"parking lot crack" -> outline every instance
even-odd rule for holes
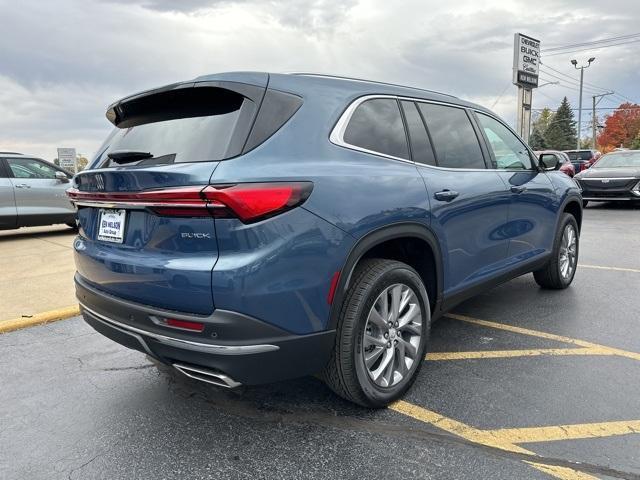
[[[79,471],[83,469],[89,465],[93,462],[98,458],[106,454],[109,451],[104,451],[99,453],[94,456],[89,460],[83,464],[69,471],[68,476],[68,480],[72,480],[72,477],[74,473]]]

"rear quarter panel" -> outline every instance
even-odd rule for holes
[[[260,146],[239,158],[221,162],[211,178],[212,184],[273,181],[311,181],[314,185],[312,194],[302,207],[260,223],[246,226],[226,220],[216,220],[220,256],[213,273],[213,294],[217,308],[228,308],[255,316],[297,333],[307,333],[327,328],[330,310],[327,296],[333,275],[342,269],[355,242],[367,234],[389,224],[409,221],[429,227],[429,204],[424,184],[414,164],[354,151],[330,143],[329,134],[335,123],[352,98],[345,98],[344,92],[324,88],[316,95],[305,96],[303,105],[282,129]]]

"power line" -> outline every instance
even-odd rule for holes
[[[543,56],[546,58],[561,55],[566,55],[570,54],[584,51],[589,50],[597,50],[623,45],[640,42],[640,39],[637,39],[628,41],[600,46],[594,46],[573,50],[568,51],[556,52],[549,54]]]
[[[609,43],[615,41],[623,40],[638,37],[640,37],[640,33],[633,33],[635,34],[630,34],[613,37],[597,40],[564,45],[560,46],[552,47],[547,48],[542,50],[543,53],[546,52],[562,50],[571,49],[583,46],[600,44],[601,43]]]
[[[497,98],[496,99],[491,107],[492,110],[497,104],[504,94],[511,84],[509,81]]]
[[[578,91],[579,84],[578,82],[570,81],[546,71],[541,69],[540,71],[544,74],[552,77],[563,82],[568,85],[575,87],[574,90]],[[597,90],[593,88],[587,87],[583,87],[583,89],[586,93],[599,94],[606,90],[600,89]],[[549,81],[546,78],[545,81]]]
[[[609,92],[613,92],[615,97],[616,96],[624,101],[628,101],[632,103],[636,103],[634,101],[627,97],[611,89],[599,86],[589,82],[584,81],[583,84],[589,86],[593,87],[600,90]],[[549,69],[556,73],[561,75],[570,79],[578,85],[579,78],[569,75],[558,70],[545,63],[539,62],[546,68],[544,69]],[[601,93],[600,91],[596,93]]]

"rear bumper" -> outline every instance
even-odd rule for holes
[[[168,365],[188,365],[194,367],[203,367],[220,373],[236,383],[250,385],[269,383],[316,373],[322,369],[328,360],[335,341],[335,331],[328,331],[307,335],[294,335],[253,318],[236,313],[218,310],[206,317],[187,315],[157,309],[123,300],[91,288],[76,275],[76,292],[84,320],[98,332],[116,342],[147,354]],[[189,320],[205,323],[205,330],[201,333],[184,332],[160,326],[153,322],[153,318],[162,316]]]

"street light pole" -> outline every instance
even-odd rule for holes
[[[616,92],[608,92],[606,93],[592,96],[593,103],[592,104],[592,142],[593,150],[597,150],[597,141],[596,137],[597,133],[597,125],[596,108],[597,104],[601,101],[603,97],[610,95]],[[596,101],[597,97],[599,99]]]
[[[575,59],[571,61],[575,68],[581,70],[580,79],[579,106],[578,117],[577,145],[576,149],[580,150],[581,128],[582,102],[583,92],[583,85],[584,69],[589,67],[591,63],[595,60],[595,57],[590,57],[586,66],[585,65],[578,67]]]

